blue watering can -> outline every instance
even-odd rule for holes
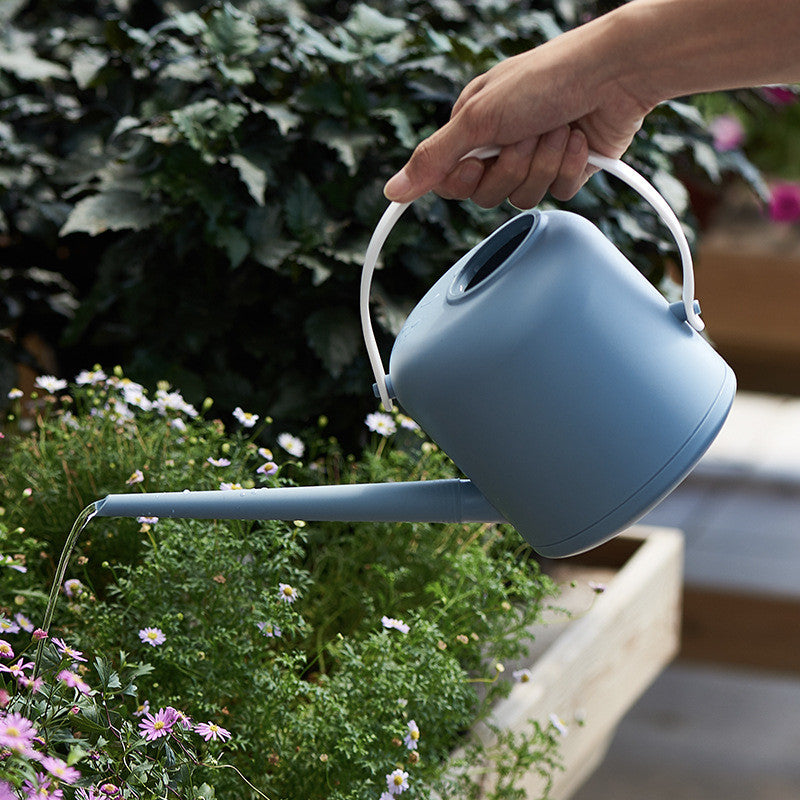
[[[593,154],[589,163],[615,175],[639,191],[661,216],[678,243],[683,269],[683,300],[670,304],[593,224],[573,212],[531,210],[518,214],[453,265],[433,286],[409,315],[393,346],[386,375],[371,325],[369,302],[372,275],[386,237],[408,204],[391,203],[376,228],[365,257],[360,299],[363,331],[379,398],[391,410],[394,398],[470,479],[312,487],[111,495],[97,502],[97,516],[511,523],[540,556],[566,557],[599,545],[637,520],[664,497],[689,473],[721,429],[735,394],[735,374],[702,336],[689,247],[676,215],[655,189],[625,163]],[[490,158],[497,150],[481,149],[469,155]]]

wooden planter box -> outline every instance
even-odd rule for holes
[[[735,198],[723,205],[712,224],[700,234],[696,268],[696,286],[709,336],[735,371],[741,388],[782,393],[800,393],[800,230],[800,226],[770,223],[760,211],[737,204]]]
[[[517,732],[529,729],[531,719],[546,725],[550,714],[556,714],[569,729],[559,744],[564,770],[556,773],[551,795],[554,800],[567,800],[587,779],[603,759],[619,721],[677,653],[679,647],[683,566],[683,535],[677,530],[640,526],[595,550],[577,557],[542,564],[564,588],[556,603],[571,612],[570,617],[554,612],[551,621],[535,628],[536,642],[525,663],[505,665],[507,671],[529,666],[532,679],[515,685],[510,695],[495,707],[491,721],[494,725]],[[530,772],[523,787],[529,800],[541,798],[544,785],[540,777]],[[487,727],[482,726],[475,732],[487,743],[493,739]],[[598,595],[589,585],[590,581],[604,584],[605,590]]]

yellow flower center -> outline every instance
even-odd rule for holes
[[[418,740],[420,737],[420,733],[418,729],[417,729],[410,731],[410,735],[413,740]]]
[[[162,720],[158,720],[153,723],[153,727],[155,730],[159,730],[163,728],[164,728],[165,724]]]
[[[18,729],[14,727],[9,727],[5,730],[7,734],[13,737],[18,737],[21,735],[19,729]]]

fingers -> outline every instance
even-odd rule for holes
[[[491,162],[474,158],[458,161],[458,150],[447,147],[446,127],[418,146],[406,166],[385,185],[384,193],[391,201],[410,202],[433,188],[441,197],[461,200],[469,198],[482,207],[489,208],[498,205],[507,198],[517,208],[523,209],[535,207],[549,191],[557,200],[568,200],[579,190],[591,173],[587,170],[588,146],[586,135],[580,130],[564,125],[540,137],[534,136],[503,148],[498,157]]]

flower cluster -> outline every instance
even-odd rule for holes
[[[787,86],[767,86],[757,90],[766,109],[766,116],[758,114],[755,103],[746,117],[744,107],[737,113],[729,111],[718,114],[711,119],[708,126],[716,151],[726,153],[743,150],[757,162],[759,148],[763,148],[763,142],[777,145],[770,134],[777,134],[780,115],[789,107],[797,107],[799,94]],[[789,224],[800,222],[800,182],[792,180],[776,180],[769,186],[769,217],[773,222]],[[767,120],[771,125],[769,132],[763,133],[764,124]],[[791,125],[786,130],[791,135]]]

